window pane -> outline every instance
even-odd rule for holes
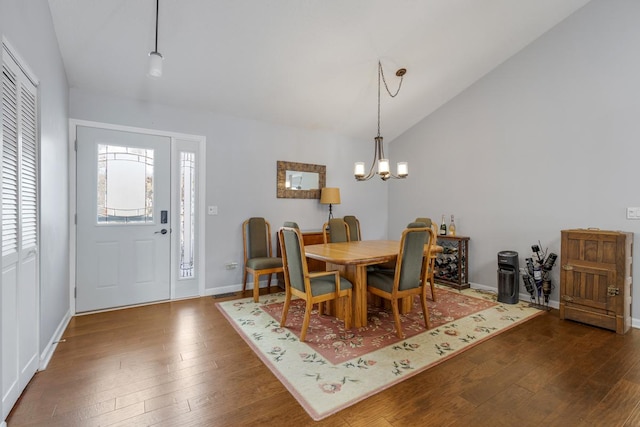
[[[179,264],[180,277],[193,277],[195,269],[194,260],[195,235],[194,231],[195,221],[195,154],[187,152],[180,152],[180,219],[180,266]]]
[[[97,219],[98,223],[136,223],[136,224],[153,222],[153,169],[154,149],[148,149],[98,144],[98,186],[97,190],[98,198],[98,210]]]

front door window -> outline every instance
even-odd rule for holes
[[[98,144],[97,216],[97,220],[99,224],[153,223],[154,169],[154,150],[150,149],[112,145]]]

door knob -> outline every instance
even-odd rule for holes
[[[163,234],[163,235],[167,233],[168,232],[167,229],[163,229],[159,231],[157,231],[153,234]]]

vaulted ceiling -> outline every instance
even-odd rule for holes
[[[48,0],[70,87],[82,90],[190,109],[203,110],[307,129],[322,129],[360,139],[372,139],[376,132],[377,86],[377,61],[381,61],[390,90],[395,90],[398,82],[394,72],[402,66],[408,70],[399,95],[393,99],[382,92],[382,134],[387,141],[392,140],[581,7],[590,0],[159,0],[158,50],[164,57],[162,78],[148,77],[148,53],[154,49],[156,0]]]

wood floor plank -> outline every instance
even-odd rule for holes
[[[457,356],[318,422],[313,421],[299,404],[230,325],[214,304],[221,300],[207,297],[78,316],[72,319],[47,369],[36,374],[7,419],[9,427],[30,426],[102,426],[106,425],[209,426],[276,425],[353,427],[450,426],[484,426],[591,425],[640,426],[640,333],[636,328],[623,335],[574,322],[559,320],[557,311],[553,310],[480,344]]]

